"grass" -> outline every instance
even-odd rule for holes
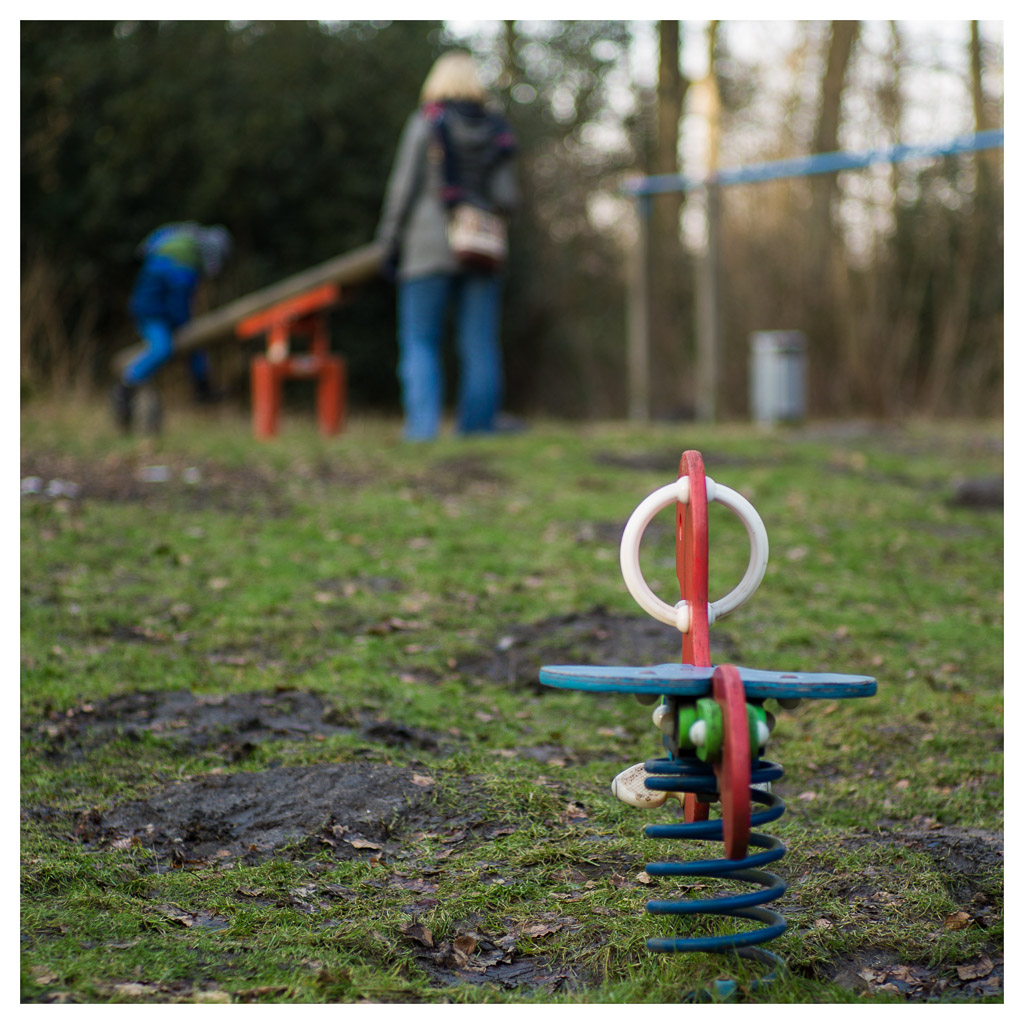
[[[617,532],[643,496],[674,477],[682,449],[701,449],[710,475],[750,498],[766,524],[773,554],[758,595],[711,631],[715,658],[763,668],[871,673],[880,681],[875,699],[805,703],[779,717],[769,754],[786,766],[787,816],[770,828],[790,849],[777,869],[791,884],[781,906],[791,929],[771,944],[789,970],[770,990],[753,991],[746,964],[724,965],[749,1001],[816,1002],[1001,999],[1002,928],[1002,876],[984,844],[1002,832],[1002,513],[950,505],[955,477],[1002,473],[1001,424],[926,423],[852,430],[829,426],[763,433],[742,425],[539,425],[520,436],[403,446],[392,422],[356,419],[342,437],[324,440],[298,415],[273,442],[255,443],[242,419],[174,413],[161,440],[117,438],[98,409],[28,405],[22,415],[22,470],[80,484],[80,496],[21,498],[22,1000],[36,1002],[671,1002],[724,972],[718,959],[649,954],[643,940],[667,929],[642,906],[657,888],[636,880],[647,860],[665,858],[665,844],[644,838],[641,826],[669,812],[640,812],[613,801],[607,783],[621,768],[659,752],[648,711],[628,699],[543,690],[533,682],[541,663],[576,659],[600,633],[574,633],[573,614],[626,623],[643,618],[620,582]],[[179,864],[154,854],[143,836],[117,843],[82,829],[138,799],[222,776],[337,763],[357,770],[403,768],[431,779],[418,819],[383,822],[380,844],[346,860],[304,840],[270,858],[215,857]],[[405,742],[354,728],[266,738],[247,747],[185,743],[158,729],[64,732],[114,701],[139,693],[188,691],[208,699],[297,691],[318,695],[338,722],[397,722]],[[712,507],[711,593],[717,597],[736,584],[748,557],[744,530],[724,509]],[[644,542],[642,569],[668,599],[674,579],[669,513]],[[457,939],[479,969],[508,936],[515,956],[460,976]],[[483,666],[508,649],[521,654],[505,679]],[[140,482],[140,468],[169,466],[167,484]],[[519,964],[532,970],[503,985],[499,969]],[[429,945],[409,933],[416,924],[430,929]]]

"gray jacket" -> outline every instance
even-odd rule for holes
[[[375,238],[384,248],[386,262],[397,258],[397,277],[405,279],[436,273],[455,273],[461,270],[449,251],[446,234],[448,211],[441,197],[443,184],[442,151],[433,126],[418,110],[408,119],[400,139],[394,164],[387,185],[381,218]],[[447,120],[451,141],[458,154],[466,190],[507,215],[514,210],[518,201],[514,162],[510,156],[503,158],[485,180],[484,164],[489,153],[490,125],[480,120],[454,115]]]

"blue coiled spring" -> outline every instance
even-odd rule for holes
[[[764,927],[734,934],[699,937],[682,936],[647,939],[647,948],[662,952],[734,952],[771,968],[770,972],[752,984],[754,990],[772,983],[783,963],[774,953],[753,947],[782,935],[788,926],[783,916],[763,905],[781,897],[787,886],[778,875],[758,869],[783,857],[786,851],[780,840],[751,831],[748,845],[759,850],[740,860],[720,859],[686,862],[661,862],[648,864],[645,869],[650,876],[690,876],[730,879],[760,885],[756,891],[708,899],[686,900],[651,900],[645,905],[649,913],[685,916],[695,914],[721,915],[755,921]],[[693,793],[705,803],[717,798],[718,784],[710,765],[694,757],[649,759],[643,767],[652,776],[645,781],[646,787],[658,791]],[[722,840],[723,832],[721,819],[647,826],[644,833],[651,838]],[[750,799],[764,808],[751,814],[752,828],[777,819],[785,812],[785,803],[775,794],[751,787]],[[751,783],[767,783],[782,777],[782,766],[760,759],[751,765]],[[714,995],[724,999],[736,992],[736,981],[725,979],[714,982]],[[687,999],[694,1001],[710,998],[712,993],[702,990],[688,994]]]

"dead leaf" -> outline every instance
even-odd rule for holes
[[[968,927],[971,920],[970,914],[965,911],[958,911],[957,913],[946,915],[944,923],[947,930],[960,930]]]
[[[230,580],[222,577],[216,577],[210,579],[208,582],[208,587],[216,592],[227,588],[230,584]]]
[[[363,849],[380,850],[383,848],[380,845],[368,840],[361,838],[354,838],[356,839],[345,840],[348,844],[357,849]]]
[[[812,801],[817,798],[817,794],[813,791],[806,791],[798,795],[797,799],[804,801]]]
[[[31,969],[34,981],[38,984],[43,985],[47,985],[51,984],[57,980],[58,976],[50,971],[46,968],[40,966],[36,966]]]
[[[552,934],[562,929],[563,924],[537,923],[538,924],[529,925],[519,930],[522,936],[534,938]]]
[[[157,912],[162,916],[172,921],[185,927],[191,927],[195,922],[195,915],[172,904],[164,904],[156,908]]]
[[[409,891],[424,893],[432,893],[437,891],[438,887],[437,883],[429,882],[425,879],[421,878],[412,879],[399,875],[389,877],[389,882],[399,888]]]
[[[636,876],[636,880],[639,884],[646,885],[653,884],[653,879],[646,871],[642,871]]]
[[[192,998],[195,1003],[203,1003],[228,1004],[232,1002],[231,996],[228,992],[221,990],[208,990],[194,993]]]
[[[429,928],[415,921],[400,926],[400,931],[408,938],[427,948],[433,948],[434,944],[434,940],[431,932]]]
[[[429,787],[434,785],[435,781],[433,777],[416,773],[413,773],[411,780],[413,784],[422,787]]]
[[[864,970],[858,972],[858,976],[870,984],[878,984],[883,983],[887,976],[884,971],[877,971],[866,967]]]
[[[114,991],[120,995],[131,997],[138,997],[149,994],[153,990],[152,986],[139,983],[122,983],[114,985]]]
[[[958,976],[964,981],[977,979],[986,977],[993,971],[993,963],[986,957],[982,957],[980,960],[973,964],[956,967]]]
[[[453,947],[466,957],[470,956],[477,950],[477,939],[469,935],[460,935],[452,943]]]

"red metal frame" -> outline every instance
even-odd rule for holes
[[[286,327],[291,322],[299,320],[311,314],[323,312],[339,303],[341,296],[341,292],[337,285],[326,284],[274,305],[239,322],[236,328],[236,334],[242,338],[254,337],[259,334],[272,332],[275,328]]]
[[[676,571],[682,599],[687,602],[690,610],[690,630],[682,634],[682,663],[698,666],[711,666],[707,614],[708,588],[708,524],[705,473],[701,453],[692,450],[683,452],[679,468],[679,478],[687,477],[689,481],[689,500],[686,504],[676,502]],[[684,817],[687,822],[708,820],[710,805],[697,799],[695,794],[687,793],[684,800]]]
[[[721,760],[713,765],[718,781],[726,856],[730,859],[743,859],[746,855],[749,837],[751,812],[750,793],[751,771],[750,737],[744,687],[737,668],[732,665],[721,665],[716,668],[712,679],[714,699],[721,709],[723,722],[723,740]]]
[[[682,664],[711,667],[708,613],[709,540],[706,478],[702,455],[689,449],[680,457],[679,478],[687,477],[689,481],[689,501],[676,504],[676,569],[681,598],[687,602],[690,615],[689,630],[682,635]],[[743,683],[735,666],[726,665],[717,667],[713,676],[713,696],[721,708],[723,719],[723,751],[721,761],[713,766],[718,778],[726,857],[741,860],[746,854],[749,836],[751,811],[749,792],[751,772],[749,732]],[[708,820],[711,807],[689,792],[684,800],[684,817],[687,822]]]
[[[711,666],[708,630],[708,514],[704,465],[701,454],[696,451],[685,451],[680,459],[679,478],[687,477],[689,481],[689,500],[687,504],[676,502],[676,569],[681,598],[688,603],[690,614],[689,631],[682,634],[682,663],[698,666]]]

